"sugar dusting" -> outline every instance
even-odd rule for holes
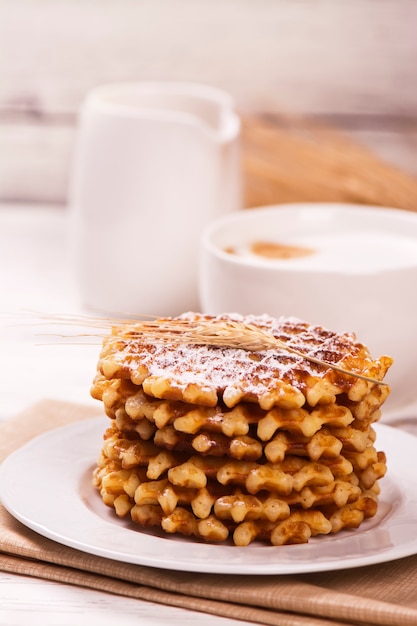
[[[113,339],[118,345],[112,355],[122,368],[132,371],[144,365],[151,376],[167,378],[176,386],[183,388],[190,384],[197,384],[201,389],[214,388],[219,392],[230,387],[244,388],[247,393],[258,395],[268,392],[279,381],[299,387],[303,385],[309,376],[323,377],[329,372],[329,368],[312,363],[283,349],[272,349],[256,352],[252,352],[236,347],[224,347],[203,345],[146,343],[143,338],[139,339],[132,338],[124,339],[122,332]],[[283,318],[275,319],[267,315],[258,316],[233,314],[214,316],[202,316],[191,312],[179,317],[193,322],[199,319],[228,320],[252,324],[268,331],[289,346],[309,355],[324,358],[327,362],[335,364],[352,355],[361,353],[360,361],[363,366],[364,347],[356,342],[352,334],[340,334],[315,326],[311,326],[295,318]]]

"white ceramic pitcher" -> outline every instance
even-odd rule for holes
[[[201,232],[210,220],[241,207],[241,168],[239,147],[240,121],[234,110],[231,96],[211,86],[189,83],[145,82],[107,85],[95,89],[87,97],[81,111],[69,199],[72,212],[72,236],[77,272],[83,304],[91,309],[117,315],[175,315],[188,310],[198,310],[198,251]]]

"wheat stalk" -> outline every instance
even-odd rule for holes
[[[142,339],[148,343],[156,343],[184,345],[199,345],[237,348],[248,351],[282,350],[295,355],[317,365],[332,369],[344,375],[352,376],[370,383],[381,385],[388,385],[383,381],[349,370],[332,363],[328,362],[296,349],[276,337],[269,331],[248,323],[234,320],[208,319],[191,320],[186,318],[160,318],[137,321],[130,319],[98,318],[86,316],[70,315],[33,314],[27,313],[46,323],[61,324],[68,326],[81,326],[103,330],[108,333],[111,329],[116,335],[121,328],[123,337],[129,340]],[[84,333],[76,335],[82,337],[93,336],[99,338],[107,335],[101,334]],[[151,318],[157,316],[141,315],[140,317]]]

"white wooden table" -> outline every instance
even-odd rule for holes
[[[42,207],[0,206],[0,419],[4,420],[40,399],[47,397],[86,403],[98,403],[89,397],[89,388],[95,369],[98,353],[98,345],[65,345],[60,342],[50,344],[51,338],[36,334],[47,331],[58,332],[52,326],[29,326],[23,314],[28,310],[46,313],[86,313],[79,302],[67,248],[67,216],[62,207]],[[0,626],[83,626],[87,623],[92,624],[126,626],[134,625],[161,626],[168,624],[182,626],[199,624],[203,626],[244,626],[245,622],[231,620],[108,594],[96,591],[25,577],[0,573]]]

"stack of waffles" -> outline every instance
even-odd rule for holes
[[[374,361],[366,347],[358,342],[352,333],[340,334],[293,319],[234,315],[205,316],[190,313],[176,318],[162,318],[151,323],[131,322],[114,326],[103,344],[91,396],[102,401],[109,421],[93,480],[105,504],[142,527],[156,527],[159,532],[178,533],[209,542],[229,541],[243,547],[257,540],[275,545],[306,543],[311,537],[355,528],[378,511],[379,480],[387,472],[384,452],[376,450],[373,424],[380,418],[382,405],[390,391],[383,379],[392,362],[386,355]]]

